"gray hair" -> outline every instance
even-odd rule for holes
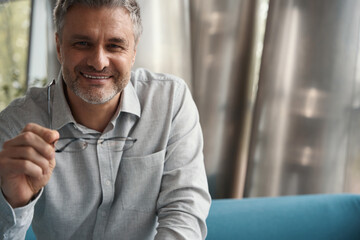
[[[130,16],[133,26],[133,31],[135,42],[136,44],[139,39],[142,32],[142,27],[139,4],[134,0],[57,0],[55,8],[53,13],[56,31],[60,36],[63,29],[65,16],[67,12],[70,7],[76,4],[82,4],[89,7],[99,7],[103,6],[112,7],[123,7],[129,12]]]

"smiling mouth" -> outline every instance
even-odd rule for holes
[[[103,80],[111,78],[111,76],[105,76],[91,75],[83,73],[81,73],[85,78],[97,80]]]

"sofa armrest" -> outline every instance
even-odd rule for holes
[[[31,225],[26,234],[25,240],[36,240],[36,238],[33,231]]]

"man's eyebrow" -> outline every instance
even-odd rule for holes
[[[114,43],[122,44],[123,45],[128,46],[128,41],[124,38],[112,37],[114,38],[111,38],[107,41]]]
[[[71,39],[87,40],[91,40],[91,38],[89,36],[85,35],[77,34],[75,34],[71,36]]]

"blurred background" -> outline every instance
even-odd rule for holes
[[[234,198],[347,192],[360,194],[360,1],[356,0],[157,0],[138,0],[142,10],[144,30],[137,52],[136,67],[144,67],[156,72],[171,73],[184,78],[192,92],[195,101],[198,107],[205,140],[204,153],[210,191],[213,198]],[[11,100],[24,94],[29,86],[41,86],[57,76],[59,66],[56,57],[52,11],[54,0],[0,0],[0,110],[4,108]]]

